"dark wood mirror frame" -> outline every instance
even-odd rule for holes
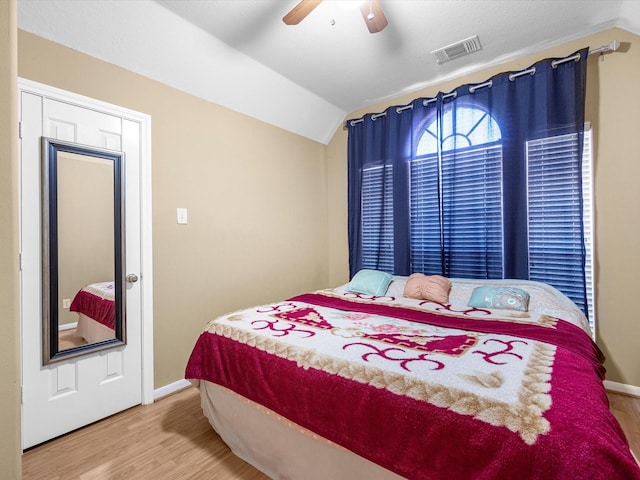
[[[124,196],[124,153],[43,137],[42,142],[42,278],[43,364],[45,365],[101,350],[120,346],[126,344],[125,283],[124,275],[125,257]],[[61,350],[59,346],[59,253],[58,220],[58,174],[59,156],[61,152],[102,159],[113,163],[113,191],[114,195],[113,216],[114,261],[115,319],[114,338],[99,341]]]

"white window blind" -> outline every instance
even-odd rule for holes
[[[502,144],[490,145],[458,151],[454,154],[443,155],[442,166],[443,220],[447,271],[447,275],[453,277],[492,278],[502,278],[503,268],[502,159]]]
[[[441,273],[444,260],[446,275],[454,277],[498,278],[502,276],[502,248],[503,244],[502,215],[502,148],[499,144],[449,152],[442,155],[441,178],[436,154],[433,154],[414,160],[411,166],[411,271],[430,273]],[[445,258],[441,258],[442,252],[441,243],[444,245]],[[442,203],[442,219],[439,208],[440,196]],[[437,194],[440,183],[442,195]]]
[[[595,247],[594,243],[595,235],[594,226],[595,222],[593,201],[594,197],[593,193],[594,189],[593,170],[593,150],[592,131],[589,124],[584,131],[584,140],[582,162],[583,217],[584,231],[586,255],[585,272],[587,292],[588,310],[588,316],[593,338],[595,339],[595,328],[596,324],[595,305],[595,280],[594,276],[595,254]]]
[[[413,160],[410,165],[410,210],[411,270],[415,272],[432,273],[440,273],[442,263],[441,248],[440,203],[438,190],[439,186],[439,171],[437,155],[433,154]]]
[[[361,200],[362,198],[362,268],[376,269],[390,272],[394,271],[393,209],[392,176],[392,170],[391,165],[365,168],[363,172]]]
[[[578,134],[570,134],[548,137],[527,142],[528,224],[530,279],[547,283],[556,287],[574,301],[583,311],[588,309],[592,330],[594,332],[593,303],[593,238],[592,215],[591,144],[590,131],[586,130],[584,137],[582,170],[575,161],[579,153]],[[584,304],[582,287],[583,263],[583,248],[586,248],[586,259],[587,305]],[[582,242],[582,230],[584,224],[585,243]]]

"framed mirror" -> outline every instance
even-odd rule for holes
[[[43,365],[67,359],[87,353],[126,344],[126,335],[124,265],[125,256],[124,229],[124,153],[42,137],[42,235]]]

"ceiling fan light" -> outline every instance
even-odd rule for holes
[[[383,30],[387,26],[388,22],[378,0],[369,0],[361,2],[348,1],[344,0],[339,1],[335,0],[331,3],[336,3],[340,5],[346,5],[359,6],[362,15],[366,25],[370,33],[377,33]],[[297,25],[324,0],[300,0],[298,4],[285,15],[282,19],[286,25]],[[330,24],[334,25],[335,21]]]

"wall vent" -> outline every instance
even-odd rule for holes
[[[437,63],[443,63],[456,58],[481,50],[481,45],[478,36],[474,36],[463,40],[431,52],[436,57]]]

